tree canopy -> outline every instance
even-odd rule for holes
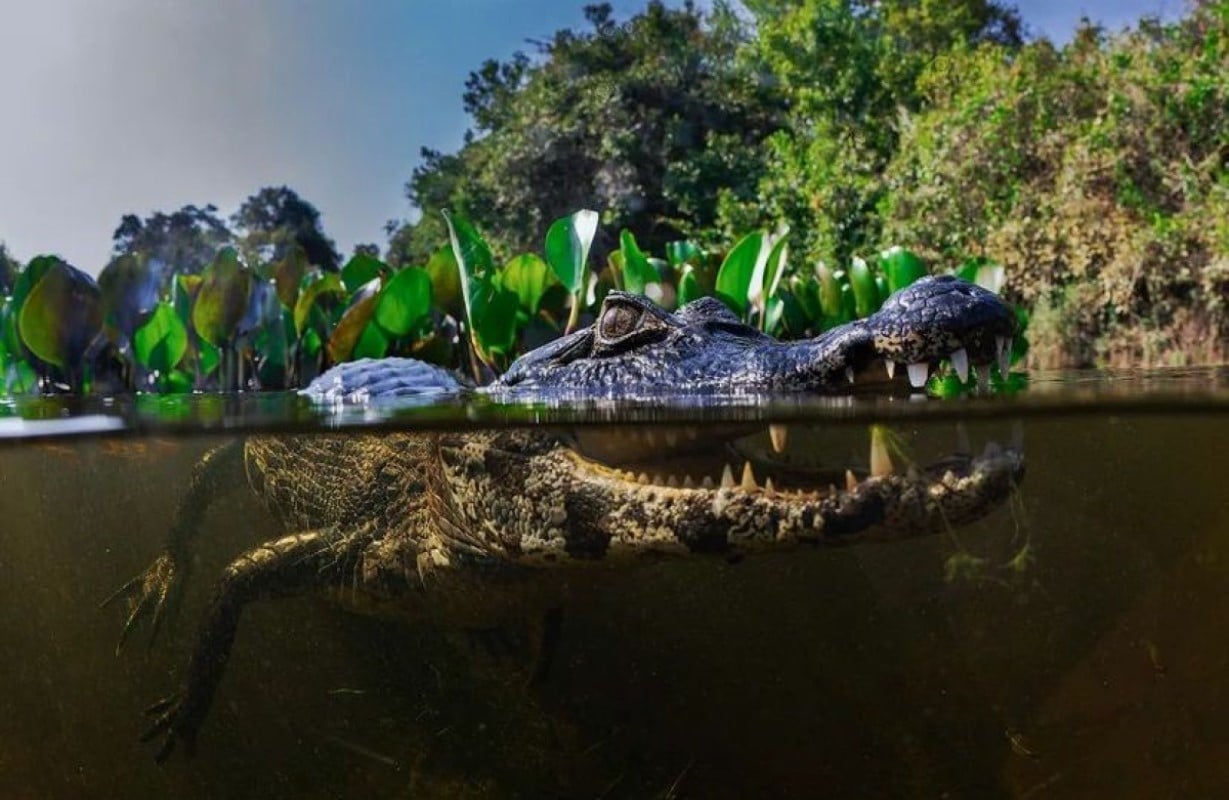
[[[218,208],[211,203],[202,207],[187,205],[171,213],[155,212],[143,219],[133,214],[124,215],[112,236],[114,254],[118,256],[140,252],[152,260],[161,262],[186,274],[197,274],[211,261],[219,248],[233,242],[233,234],[222,219],[217,216]]]
[[[230,220],[240,235],[241,246],[254,260],[279,261],[287,257],[294,246],[300,247],[310,263],[329,271],[337,271],[341,258],[332,239],[325,235],[321,224],[319,211],[289,187],[264,187],[245,200]]]

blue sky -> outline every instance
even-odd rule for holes
[[[172,210],[188,203],[214,203],[228,216],[247,195],[264,185],[288,184],[321,210],[325,227],[346,254],[358,241],[384,244],[383,223],[411,213],[402,191],[423,146],[450,151],[458,147],[467,125],[460,99],[466,75],[488,57],[504,58],[561,28],[583,25],[583,0],[208,0],[6,0],[0,7],[0,239],[22,260],[43,252],[57,252],[93,274],[108,260],[111,234],[122,214]],[[1065,41],[1082,14],[1116,30],[1149,13],[1172,18],[1183,10],[1180,0],[1025,0],[1016,4],[1032,32]],[[644,6],[642,0],[614,0],[617,18],[624,18]]]

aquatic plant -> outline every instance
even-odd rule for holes
[[[669,241],[662,258],[643,252],[631,230],[622,230],[602,269],[592,269],[589,252],[598,231],[599,213],[582,209],[553,222],[540,254],[525,252],[498,264],[484,236],[462,214],[445,215],[449,237],[424,264],[395,268],[366,252],[358,253],[335,272],[313,265],[302,247],[289,247],[274,261],[250,263],[234,247],[222,246],[197,275],[137,253],[118,256],[95,279],[57,258],[40,256],[19,271],[0,307],[0,366],[4,393],[142,391],[167,393],[197,390],[280,389],[298,387],[332,364],[359,358],[407,355],[471,373],[478,379],[503,368],[519,354],[590,319],[607,293],[615,289],[645,294],[667,309],[706,295],[719,298],[747,323],[783,339],[809,336],[876,311],[888,295],[928,273],[927,265],[911,251],[896,246],[838,268],[790,261],[789,228],[748,232],[722,253],[688,240]],[[1003,271],[992,263],[972,259],[955,271],[996,290]],[[954,375],[936,374],[935,388],[951,392]],[[1027,343],[1019,336],[1018,358]]]

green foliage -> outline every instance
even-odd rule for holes
[[[41,264],[32,270],[38,273],[20,307],[17,328],[23,344],[39,359],[62,369],[69,377],[74,389],[82,389],[80,374],[87,351],[93,348],[102,331],[103,315],[101,291],[92,277],[56,258],[44,257]]]
[[[150,370],[165,374],[178,366],[188,350],[188,331],[171,304],[164,302],[158,304],[146,322],[133,333],[133,350],[138,363]]]

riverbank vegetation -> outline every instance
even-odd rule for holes
[[[330,363],[364,355],[412,354],[480,376],[580,321],[611,287],[648,292],[667,307],[704,293],[720,296],[753,325],[783,336],[806,336],[873,309],[887,290],[923,271],[959,271],[994,283],[1031,318],[1029,363],[1034,366],[1147,365],[1224,361],[1229,352],[1229,0],[1201,0],[1171,25],[1144,19],[1131,31],[1112,33],[1085,24],[1065,46],[1030,38],[1013,8],[990,0],[746,0],[738,9],[718,3],[711,12],[652,3],[628,20],[616,20],[606,4],[588,7],[586,29],[559,31],[527,54],[480,65],[463,91],[472,127],[457,152],[426,151],[405,186],[412,217],[389,225],[387,246],[360,245],[348,261],[337,250],[313,205],[285,186],[259,189],[227,220],[211,205],[122,217],[113,239],[115,259],[94,279],[50,256],[21,263],[0,246],[0,366],[8,392],[106,378],[122,388],[162,389],[297,385]]]

